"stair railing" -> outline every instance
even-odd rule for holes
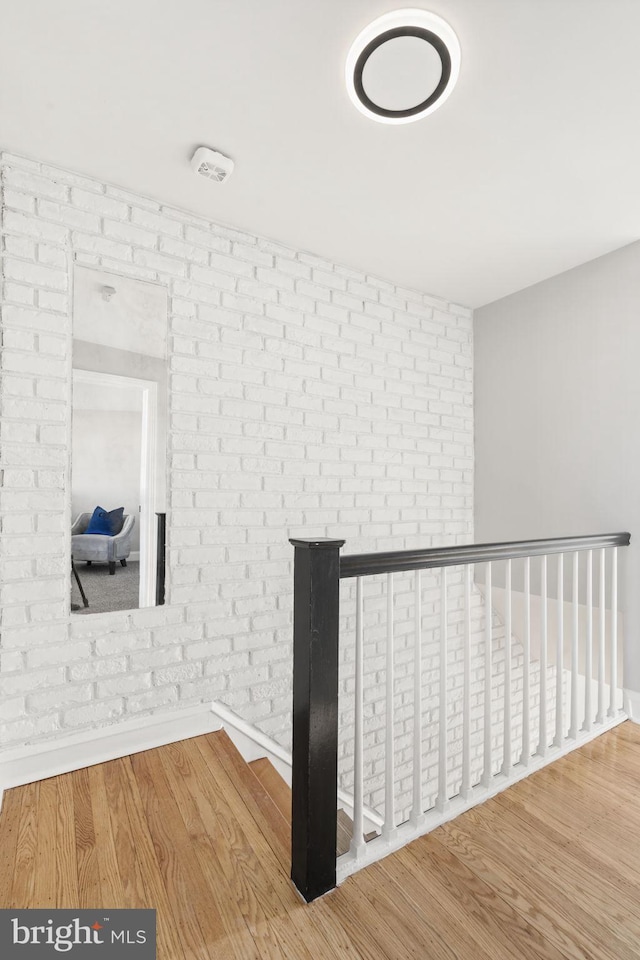
[[[339,556],[343,539],[294,539],[294,645],[292,806],[292,880],[307,902],[319,897],[351,873],[379,859],[622,721],[618,649],[618,548],[630,544],[629,533]],[[365,586],[368,578],[382,574],[386,577],[385,721],[384,742],[384,825],[378,837],[365,843],[366,796],[365,789],[365,673],[367,650],[365,631]],[[340,579],[355,579],[355,644],[352,751],[353,835],[350,850],[336,861],[337,794],[338,790]],[[403,797],[395,772],[394,577],[409,570],[413,575],[413,675],[410,796]],[[433,589],[429,595],[430,616],[423,614],[425,590],[420,573],[434,570],[439,580],[439,624],[433,627]],[[514,635],[513,598],[518,602],[520,638]],[[425,662],[425,642],[437,643],[438,654]],[[425,685],[424,674],[437,666],[438,684]],[[472,626],[472,609],[484,617],[480,632]],[[460,709],[452,719],[453,691],[459,691]],[[433,783],[428,782],[425,758],[437,772]],[[514,560],[522,590],[513,591]],[[425,733],[427,712],[431,720],[429,738]],[[549,579],[549,566],[555,567],[555,581]],[[493,607],[501,599],[501,616]]]

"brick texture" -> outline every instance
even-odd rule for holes
[[[0,591],[2,625],[0,745],[9,747],[218,698],[286,745],[290,736],[292,557],[289,536],[332,536],[346,538],[346,553],[467,542],[472,536],[473,400],[471,311],[178,210],[72,173],[4,154],[2,158],[2,378],[0,436],[2,457]],[[72,263],[167,285],[170,301],[170,505],[168,521],[168,603],[163,608],[78,617],[69,615]],[[399,650],[398,695],[401,707],[412,668]],[[405,602],[398,604],[398,636],[408,635],[412,611]],[[375,649],[379,600],[374,584],[369,605]],[[349,641],[345,639],[343,689],[348,690]],[[345,597],[345,637],[351,613]],[[381,709],[373,693],[370,711]]]

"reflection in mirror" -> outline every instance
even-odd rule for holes
[[[167,383],[167,293],[164,287],[76,266],[74,277],[74,299],[71,553],[72,581],[71,610],[76,613],[95,613],[149,606],[164,600],[164,523],[166,507]]]

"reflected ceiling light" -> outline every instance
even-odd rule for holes
[[[349,96],[359,111],[377,121],[390,124],[408,123],[424,117],[439,107],[451,93],[458,77],[460,65],[460,46],[455,33],[447,23],[435,14],[420,9],[404,9],[384,14],[359,33],[349,52],[346,63],[346,83]]]

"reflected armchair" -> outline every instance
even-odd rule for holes
[[[107,562],[109,566],[109,574],[114,576],[117,559],[124,567],[131,550],[132,534],[136,519],[131,515],[124,515],[122,526],[119,532],[113,536],[84,533],[91,519],[92,513],[81,513],[72,524],[72,556],[74,561],[99,562]]]

